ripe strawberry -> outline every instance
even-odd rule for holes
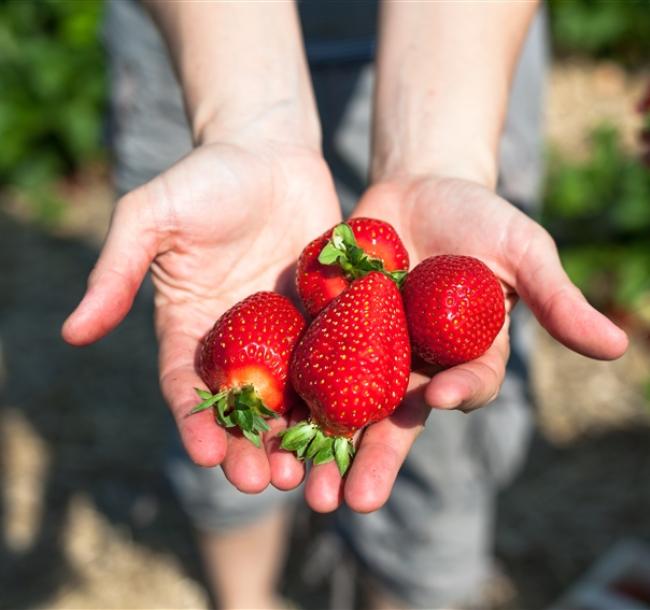
[[[353,218],[346,224],[340,224],[309,243],[299,258],[296,277],[298,293],[308,313],[313,316],[317,315],[328,303],[345,290],[352,280],[362,277],[372,271],[388,272],[398,284],[403,280],[409,265],[409,257],[399,237],[391,225],[379,220],[368,218]]]
[[[403,398],[408,385],[410,362],[410,345],[401,297],[395,282],[379,272],[371,272],[366,276],[353,282],[350,287],[332,302],[318,315],[296,347],[291,365],[291,379],[298,394],[306,401],[311,413],[311,421],[298,424],[284,433],[282,447],[319,464],[335,459],[342,475],[346,471],[353,453],[351,438],[356,431],[393,413]]]
[[[199,374],[212,393],[196,389],[197,393],[203,401],[193,409],[192,414],[215,406],[216,420],[225,427],[238,427],[247,438],[260,447],[260,433],[269,429],[263,417],[276,416],[287,411],[295,399],[295,395],[288,381],[289,362],[294,348],[305,327],[305,322],[301,314],[288,298],[273,292],[258,292],[241,301],[223,314],[203,340],[198,359]]]
[[[413,352],[427,362],[444,367],[449,367],[477,358],[489,348],[503,324],[505,315],[504,295],[498,280],[489,268],[476,258],[454,255],[442,255],[425,259],[410,272],[404,284],[402,292]]]

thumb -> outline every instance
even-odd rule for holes
[[[592,307],[579,290],[570,280],[563,268],[553,239],[545,230],[540,227],[528,242],[528,246],[519,266],[516,279],[516,290],[528,305],[544,328],[556,339],[571,349],[588,357],[606,360],[616,359],[624,353],[628,344],[627,334],[605,316]]]
[[[117,326],[129,312],[136,294],[149,267],[158,250],[160,239],[147,202],[146,185],[124,196],[116,205],[107,237],[97,262],[89,276],[87,288],[83,299],[62,326],[62,337],[70,344],[80,346],[92,343],[102,338]]]

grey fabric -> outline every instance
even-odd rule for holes
[[[397,479],[389,501],[381,510],[367,515],[356,514],[345,507],[337,512],[337,524],[342,534],[367,570],[397,599],[405,600],[412,608],[437,608],[477,603],[482,589],[492,573],[492,541],[495,494],[516,473],[525,456],[532,425],[531,413],[528,405],[525,378],[508,372],[497,401],[469,415],[454,411],[432,411],[424,430],[414,445]]]
[[[527,38],[518,63],[510,93],[509,107],[501,140],[500,155],[501,173],[499,177],[498,192],[507,199],[520,205],[528,214],[535,214],[538,207],[543,175],[543,148],[541,144],[541,138],[545,92],[545,74],[549,61],[548,35],[546,14],[543,6],[531,24]]]
[[[181,445],[176,433],[171,443],[172,450],[167,462],[166,470],[181,504],[196,528],[204,531],[215,532],[227,530],[244,526],[266,516],[282,503],[293,503],[301,494],[300,488],[287,492],[282,492],[270,486],[260,494],[251,495],[238,492],[227,480],[221,468],[199,468],[190,461]]]
[[[183,107],[182,94],[170,63],[168,54],[162,38],[149,16],[139,4],[130,0],[112,0],[105,5],[104,39],[109,58],[110,100],[110,142],[114,157],[113,176],[117,192],[121,195],[148,181],[190,152],[192,148],[191,134]]]
[[[489,573],[495,491],[512,477],[524,458],[531,424],[527,387],[527,355],[530,349],[529,313],[520,306],[515,312],[512,328],[512,353],[504,386],[495,403],[468,416],[457,412],[433,412],[424,431],[413,448],[399,476],[387,506],[371,515],[359,515],[343,508],[337,514],[338,528],[362,564],[394,595],[414,607],[437,608],[474,596]],[[181,100],[181,95],[158,32],[140,6],[128,0],[114,0],[107,5],[105,35],[111,60],[113,135],[116,188],[121,194],[149,180],[191,150],[191,142]],[[369,158],[370,105],[373,75],[370,65],[350,63],[312,66],[312,76],[323,127],[323,152],[333,171],[344,213],[348,215],[365,185]],[[546,44],[544,17],[541,11],[532,27],[517,72],[502,143],[499,191],[530,212],[535,209],[542,175],[540,141]],[[199,528],[219,530],[243,525],[266,513],[271,507],[296,497],[271,490],[254,497],[241,494],[227,482],[219,469],[198,469],[177,449],[169,462],[169,474],[189,515]]]
[[[314,0],[301,0],[298,6],[302,29],[306,44],[306,51],[309,62],[313,66],[324,64],[343,64],[353,62],[371,62],[374,56],[377,25],[378,1],[374,0]]]

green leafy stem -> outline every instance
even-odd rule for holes
[[[354,455],[354,448],[351,439],[339,436],[335,437],[324,434],[317,424],[307,421],[303,421],[287,429],[280,434],[282,438],[281,448],[294,453],[299,460],[308,459],[317,465],[335,461],[342,477],[346,473]]]
[[[382,273],[394,281],[400,289],[407,275],[407,270],[387,271],[381,259],[369,256],[363,249],[359,247],[350,225],[343,223],[333,229],[331,237],[319,255],[318,260],[322,265],[338,265],[350,280],[361,278],[374,270]]]
[[[261,444],[261,434],[270,429],[264,418],[269,417],[276,418],[280,415],[266,407],[252,385],[245,385],[241,387],[226,389],[216,394],[201,389],[195,388],[196,393],[202,401],[191,410],[190,415],[212,408],[215,410],[215,416],[219,424],[227,428],[238,428],[246,438],[259,448]]]

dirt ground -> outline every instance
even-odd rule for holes
[[[156,384],[155,343],[150,321],[150,287],[144,287],[124,325],[101,343],[79,351],[63,345],[58,334],[61,322],[80,297],[110,213],[110,195],[104,178],[91,173],[86,181],[66,187],[70,203],[59,226],[46,228],[33,221],[27,208],[15,200],[0,200],[0,551],[0,608],[207,608],[209,604],[189,527],[163,475],[165,452],[173,429]],[[558,597],[588,566],[619,539],[631,536],[650,541],[650,397],[650,334],[636,330],[629,352],[616,363],[594,362],[567,351],[538,329],[531,376],[538,426],[525,469],[500,497],[496,541],[497,554],[505,576],[493,593],[495,609],[541,610]],[[583,154],[585,130],[605,116],[623,126],[630,147],[636,123],[632,110],[641,82],[610,65],[591,66],[568,64],[553,71],[549,103],[549,135],[554,143],[572,154]],[[324,608],[323,587],[300,582],[298,548],[290,562],[294,568],[286,587],[303,607]],[[587,105],[590,112],[567,114]]]

